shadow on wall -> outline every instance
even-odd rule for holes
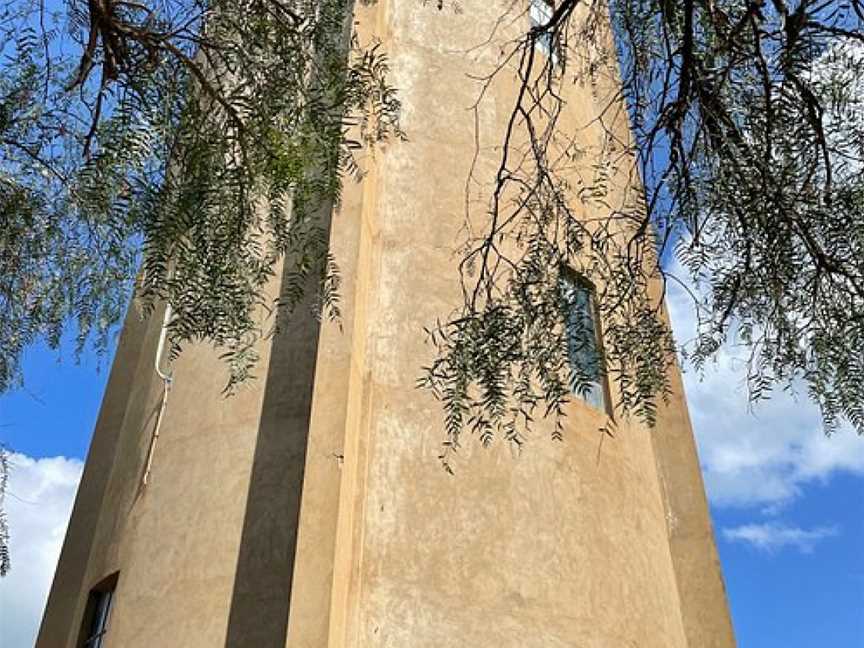
[[[260,424],[254,456],[225,644],[226,648],[281,648],[285,646],[302,489],[320,326],[318,319],[312,313],[311,300],[298,305],[293,317],[279,316],[279,332],[273,339]],[[314,286],[306,294],[315,295]]]

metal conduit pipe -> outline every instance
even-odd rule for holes
[[[167,332],[173,312],[169,302],[166,306],[155,357],[154,364],[155,372],[163,382],[163,394],[157,418],[152,433],[141,484],[142,488],[147,486],[151,471],[156,448],[172,382],[172,374],[168,371],[162,371],[161,362],[167,337]]]

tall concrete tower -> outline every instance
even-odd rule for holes
[[[359,31],[379,38],[388,52],[410,142],[392,144],[367,157],[364,182],[349,185],[333,221],[332,244],[344,276],[342,328],[298,315],[262,346],[259,378],[227,400],[220,395],[226,371],[212,348],[188,348],[173,367],[173,389],[161,416],[162,382],[154,367],[162,319],[143,322],[130,315],[123,330],[39,636],[38,648],[98,646],[113,648],[384,648],[733,648],[734,640],[680,376],[653,432],[636,421],[616,420],[616,436],[601,441],[599,429],[610,422],[605,409],[576,398],[569,406],[564,442],[550,442],[542,426],[518,457],[504,444],[486,450],[466,442],[452,477],[436,461],[443,435],[440,406],[413,385],[430,353],[421,330],[459,302],[453,249],[463,223],[468,169],[493,169],[516,86],[508,81],[494,86],[474,112],[477,68],[492,67],[500,54],[489,34],[505,40],[528,28],[529,13],[496,25],[513,0],[464,0],[464,14],[440,13],[418,1],[380,0],[355,11]],[[566,123],[577,126],[586,151],[603,135],[591,124],[599,109],[598,88],[576,84],[566,88]],[[160,439],[147,475],[153,429],[161,415]],[[628,139],[625,112],[610,126]],[[617,399],[612,385],[605,398]]]

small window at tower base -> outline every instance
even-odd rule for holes
[[[572,270],[566,269],[561,272],[560,286],[564,311],[564,318],[570,386],[571,391],[578,397],[596,409],[609,414],[609,400],[601,342],[601,336],[594,288],[588,281]]]
[[[119,574],[114,573],[95,586],[90,592],[85,610],[80,636],[77,646],[81,648],[105,648],[105,636],[108,630],[114,595]]]

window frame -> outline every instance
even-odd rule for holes
[[[566,347],[565,351],[568,371],[568,388],[571,394],[588,407],[597,412],[604,414],[614,421],[611,394],[606,368],[603,338],[603,328],[596,297],[597,291],[595,285],[583,275],[569,266],[562,266],[559,275],[559,288],[561,292],[563,310],[562,315]],[[599,389],[600,403],[596,404],[590,401],[573,386],[572,375],[574,362],[571,355],[570,338],[570,331],[571,301],[565,291],[582,290],[587,294],[587,308],[593,330],[594,346],[594,353],[596,357],[598,375],[595,383]]]
[[[77,648],[104,648],[104,640],[110,626],[110,620],[115,597],[119,572],[115,572],[92,587],[89,593],[82,621]]]

